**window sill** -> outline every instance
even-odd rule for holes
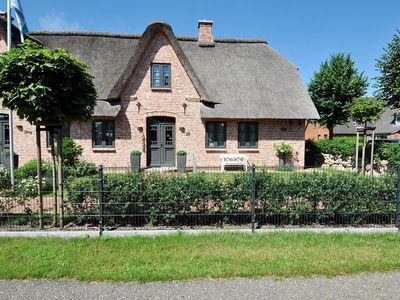
[[[157,91],[164,92],[171,92],[171,87],[151,87],[151,90],[157,92]]]
[[[115,148],[104,148],[98,147],[100,148],[92,148],[92,151],[95,152],[116,152]]]
[[[227,153],[227,149],[225,148],[206,148],[206,152],[213,153]]]
[[[259,153],[259,149],[257,148],[240,148],[238,149],[239,153]]]

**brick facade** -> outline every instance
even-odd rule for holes
[[[159,116],[166,116],[176,118],[176,150],[184,149],[188,154],[188,166],[192,165],[192,157],[195,153],[198,166],[219,166],[219,156],[224,153],[242,153],[248,155],[252,163],[269,165],[277,165],[279,161],[275,154],[274,144],[284,141],[292,144],[296,151],[295,164],[299,166],[304,166],[304,120],[259,120],[259,141],[257,149],[238,149],[238,122],[243,120],[219,120],[227,122],[227,142],[226,149],[205,149],[205,120],[200,119],[200,108],[203,104],[196,99],[200,98],[168,40],[163,34],[158,34],[150,45],[146,55],[130,81],[121,98],[122,110],[116,120],[116,141],[114,150],[106,149],[91,149],[91,124],[74,124],[71,128],[71,136],[77,140],[84,148],[83,158],[107,166],[129,166],[129,153],[134,149],[146,152],[146,121],[148,117]],[[171,63],[171,90],[166,91],[151,89],[151,80],[150,67],[151,63]],[[142,157],[142,166],[147,164],[145,153]]]
[[[295,149],[294,166],[304,166],[304,140],[305,120],[292,120],[262,119],[258,120],[258,149],[238,149],[238,122],[244,120],[230,119],[217,121],[226,121],[227,127],[227,140],[225,149],[205,149],[205,120],[200,118],[200,108],[203,104],[197,92],[168,39],[164,34],[158,33],[151,42],[142,61],[130,79],[121,97],[121,110],[115,121],[115,149],[104,149],[92,148],[92,126],[91,122],[71,124],[71,137],[84,147],[83,159],[89,161],[109,167],[129,167],[130,152],[136,149],[142,151],[142,165],[146,166],[146,142],[147,118],[155,116],[166,116],[175,118],[176,150],[185,149],[188,154],[188,165],[192,166],[192,154],[196,155],[198,166],[219,166],[219,155],[226,153],[239,153],[248,155],[250,162],[259,165],[273,166],[278,165],[279,160],[275,153],[274,145],[283,141],[292,145]],[[35,144],[35,127],[22,120],[16,118],[14,123],[15,151],[20,157],[21,164],[36,157]],[[151,77],[150,70],[151,63],[171,63],[171,90],[160,90],[152,89],[150,82]],[[46,149],[45,133],[42,133],[42,148]],[[44,160],[49,158],[48,150],[43,150]],[[7,113],[7,109],[1,112]]]
[[[308,139],[315,140],[325,139],[329,138],[329,130],[325,127],[318,124],[310,124],[312,123],[308,124],[307,125],[305,133],[305,139],[308,140]]]

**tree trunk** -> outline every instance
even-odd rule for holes
[[[62,128],[60,127],[57,132],[57,148],[58,170],[58,174],[57,178],[58,182],[59,209],[59,215],[60,213],[59,222],[60,229],[63,229],[64,225],[64,215],[63,217],[64,212],[63,207],[64,209],[63,196],[64,198],[63,189],[63,167],[62,146]]]
[[[43,229],[44,226],[43,221],[43,205],[42,184],[42,171],[41,150],[41,138],[40,125],[36,125],[36,133],[37,153],[37,173],[38,187],[39,207],[39,229]]]
[[[327,126],[329,133],[329,139],[332,140],[334,135],[333,129],[334,127],[333,125],[329,125]]]
[[[53,226],[56,227],[58,226],[57,217],[58,213],[57,188],[57,184],[56,177],[57,179],[56,164],[55,146],[54,143],[54,132],[52,129],[50,132],[49,130],[50,140],[51,151],[52,163],[52,174],[53,194],[53,206],[54,204],[53,211]]]
[[[359,170],[359,133],[357,130],[356,135],[356,142],[355,159],[355,169],[358,174]]]
[[[365,163],[365,159],[366,145],[367,135],[366,128],[367,124],[364,124],[363,136],[364,140],[363,140],[362,157],[362,172],[364,176],[365,174],[366,168]]]

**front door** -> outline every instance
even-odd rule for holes
[[[172,118],[148,118],[148,130],[147,141],[148,149],[147,161],[148,166],[154,167],[165,166],[175,166],[175,120]]]

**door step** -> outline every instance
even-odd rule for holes
[[[167,172],[176,172],[177,170],[178,169],[174,166],[164,166],[162,167],[149,167],[144,169],[144,172],[160,172],[158,173]]]

